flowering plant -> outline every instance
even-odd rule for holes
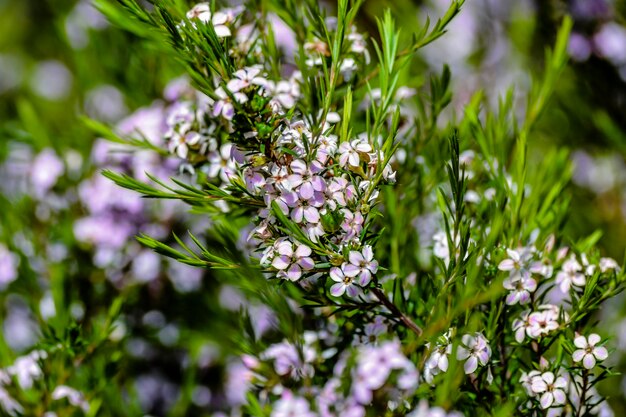
[[[90,157],[103,174],[86,177],[75,189],[84,214],[72,224],[75,238],[123,295],[129,283],[128,271],[142,282],[155,282],[162,274],[163,261],[146,247],[187,267],[166,266],[177,288],[197,289],[201,278],[213,282],[218,301],[233,314],[239,331],[215,336],[225,347],[223,372],[211,393],[193,386],[182,401],[191,401],[212,415],[272,417],[303,416],[586,416],[607,414],[609,407],[596,385],[612,376],[607,339],[595,332],[594,313],[623,290],[624,268],[595,248],[600,234],[574,240],[562,230],[568,214],[567,186],[571,171],[566,151],[554,149],[539,162],[528,159],[529,140],[566,65],[571,19],[564,18],[553,48],[546,53],[544,74],[535,80],[521,112],[511,90],[493,109],[484,95],[478,91],[459,113],[452,109],[451,71],[447,66],[427,80],[415,60],[418,51],[442,37],[463,6],[463,0],[452,0],[444,16],[414,32],[397,26],[390,10],[376,21],[377,30],[365,31],[358,19],[362,1],[339,0],[334,17],[315,1],[252,0],[235,7],[161,0],[147,7],[137,0],[97,1],[108,20],[157,45],[172,66],[181,65],[187,74],[170,82],[161,101],[136,112],[113,129],[92,119],[84,123],[109,142],[98,141]],[[28,390],[45,383],[45,371],[62,365],[69,355],[77,366],[125,337],[120,311],[128,297],[120,296],[98,318],[99,343],[86,344],[75,334],[51,334],[41,348],[24,355],[0,372],[0,404],[8,414],[24,413]],[[74,412],[95,415],[103,404],[96,394],[83,393],[59,379],[46,402],[60,401]],[[44,200],[65,168],[55,154],[39,153],[49,175],[32,175],[38,197]],[[148,326],[163,326],[158,337],[164,345],[177,343],[179,334],[157,312],[147,312],[140,320]],[[0,244],[0,285],[14,282],[20,258]],[[201,368],[207,353],[200,348],[184,366]],[[135,344],[128,350],[148,355],[149,349]],[[142,246],[126,244],[134,233]],[[163,200],[151,205],[137,196]],[[106,367],[105,358],[92,366]]]

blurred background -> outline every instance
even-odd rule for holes
[[[243,307],[258,319],[253,332],[266,333],[275,319],[265,307],[246,298],[233,288],[202,278],[202,272],[164,259],[141,247],[132,237],[142,231],[165,240],[173,231],[206,230],[206,221],[173,204],[143,200],[118,189],[98,174],[102,168],[138,173],[166,168],[162,175],[168,177],[167,163],[153,155],[108,154],[109,147],[83,123],[84,116],[118,127],[123,132],[156,130],[173,81],[183,74],[183,69],[148,42],[111,25],[88,0],[0,0],[0,291],[0,365],[5,366],[42,340],[70,341],[80,356],[80,337],[89,340],[107,320],[109,307],[122,295],[125,304],[124,317],[111,336],[110,354],[102,356],[98,375],[78,375],[86,385],[102,393],[119,415],[192,415],[208,405],[234,403],[245,378],[242,365],[228,356],[227,344],[214,342],[229,331],[240,332],[242,324],[235,313]],[[581,237],[602,230],[601,251],[622,262],[626,245],[626,2],[606,0],[468,0],[447,35],[424,49],[416,65],[439,72],[444,62],[451,66],[454,96],[449,117],[462,117],[462,109],[474,92],[482,88],[494,105],[514,85],[516,102],[523,106],[532,75],[542,72],[545,49],[553,43],[560,20],[568,13],[575,22],[569,45],[571,64],[558,84],[555,97],[528,144],[530,157],[540,159],[546,149],[556,146],[568,148],[574,165],[571,212],[567,226],[570,236]],[[359,27],[374,34],[375,18],[388,6],[407,34],[429,15],[432,20],[446,11],[446,1],[366,1]],[[614,336],[614,345],[626,353],[626,311],[623,297],[602,312],[603,334]],[[617,415],[626,415],[626,378],[621,385],[613,383],[604,388]],[[126,390],[122,393],[106,387],[107,375],[115,375]]]

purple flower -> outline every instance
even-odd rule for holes
[[[228,82],[227,85],[228,90],[232,92],[232,93],[236,93],[252,85],[263,86],[268,83],[266,79],[258,76],[261,72],[261,68],[257,67],[248,67],[237,71],[232,75],[236,76]]]
[[[476,333],[474,336],[467,334],[462,337],[462,343],[457,350],[457,360],[465,360],[464,370],[467,375],[475,372],[479,364],[484,367],[488,362],[491,355],[491,350],[487,341],[481,333]]]
[[[316,161],[312,162],[309,167],[303,160],[297,159],[292,162],[290,166],[293,173],[288,178],[288,183],[291,188],[298,191],[301,198],[308,199],[312,198],[315,192],[322,192],[326,189],[326,184],[324,180],[320,175],[316,175],[323,169],[320,163]]]
[[[527,304],[530,300],[530,294],[536,290],[537,284],[533,278],[525,278],[521,276],[516,276],[512,278],[510,276],[504,280],[503,284],[504,288],[511,291],[506,298],[506,304],[511,305],[518,304]]]
[[[345,263],[343,269],[346,276],[353,277],[359,276],[358,284],[363,287],[367,285],[372,280],[372,275],[376,273],[378,269],[378,262],[374,258],[373,252],[371,246],[368,245],[363,247],[362,251],[350,251],[349,256],[349,263]]]
[[[294,244],[286,239],[276,241],[275,246],[276,255],[271,264],[274,268],[278,270],[278,276],[288,279],[292,281],[296,281],[301,278],[303,271],[314,269],[314,260],[310,257],[312,250],[308,246],[300,244]]]
[[[3,289],[17,278],[17,269],[20,261],[19,257],[11,252],[4,246],[0,243],[0,289]]]
[[[220,87],[215,90],[215,94],[218,96],[218,100],[214,103],[213,110],[213,117],[221,116],[230,121],[233,118],[235,111],[231,98],[223,89],[224,88]],[[245,94],[238,92],[234,92],[233,96],[238,103],[244,103],[247,101],[247,97]]]
[[[31,181],[33,185],[35,193],[38,197],[41,197],[47,193],[56,183],[65,170],[63,162],[61,160],[52,149],[44,149],[33,161],[31,176]]]
[[[339,151],[340,155],[339,162],[342,167],[350,166],[355,167],[359,167],[361,160],[361,154],[366,154],[372,151],[371,145],[364,139],[354,139],[354,140],[347,142],[342,143],[339,147]]]
[[[339,267],[333,267],[330,271],[330,277],[336,283],[331,286],[330,291],[331,295],[337,297],[341,297],[345,293],[347,293],[349,297],[354,297],[358,294],[358,290],[353,281],[353,277],[347,276],[344,273],[343,269]]]

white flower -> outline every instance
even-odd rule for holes
[[[64,385],[60,385],[55,388],[51,395],[53,400],[59,400],[67,397],[68,402],[75,407],[79,407],[85,412],[89,411],[90,405],[85,399],[82,393],[73,388]]]
[[[211,19],[212,13],[211,15],[210,4],[207,2],[196,4],[196,5],[186,13],[186,17],[190,20],[193,19],[198,19],[204,23],[208,23]]]
[[[506,304],[511,305],[518,304],[527,304],[530,300],[530,294],[536,290],[537,284],[533,278],[525,278],[519,275],[505,279],[503,283],[504,288],[511,291],[506,298]]]
[[[465,360],[464,368],[465,374],[470,374],[476,371],[478,365],[485,366],[489,361],[491,354],[491,350],[486,339],[482,334],[477,332],[474,336],[467,334],[462,337],[462,343],[457,350],[457,360]]]
[[[330,277],[336,283],[331,286],[330,291],[331,295],[335,297],[339,297],[346,293],[347,293],[349,297],[354,297],[358,294],[358,290],[353,281],[354,277],[349,276],[345,275],[343,268],[333,267],[330,271]]]
[[[606,272],[610,270],[611,270],[619,271],[619,266],[615,260],[611,258],[610,258],[605,257],[600,259],[599,266],[602,273]]]
[[[363,248],[361,252],[357,251],[350,251],[349,256],[349,263],[344,263],[344,271],[346,275],[353,277],[359,276],[358,284],[364,287],[371,281],[372,275],[376,273],[378,269],[378,263],[374,258],[372,247],[368,245]]]
[[[228,90],[234,93],[238,92],[252,85],[263,86],[267,84],[267,80],[265,78],[258,76],[261,72],[261,68],[257,67],[249,67],[242,69],[238,70],[232,75],[236,76],[228,82],[227,85]]]
[[[529,327],[527,330],[528,335],[533,338],[537,338],[558,329],[559,325],[558,321],[560,312],[559,307],[552,305],[543,305],[539,307],[539,311],[536,311],[530,314],[528,318]]]
[[[582,287],[586,284],[586,280],[585,276],[582,272],[582,267],[574,257],[570,257],[563,265],[561,271],[558,272],[556,276],[556,282],[559,286],[562,292],[565,293],[569,292],[571,286]]]
[[[540,399],[541,408],[546,409],[553,405],[561,405],[565,404],[566,400],[565,390],[567,386],[566,380],[562,377],[557,377],[551,372],[545,372],[543,374],[533,377],[531,381],[531,389],[533,393],[537,395],[541,394]]]
[[[214,103],[213,112],[213,116],[216,117],[220,115],[226,119],[231,120],[234,115],[234,107],[232,103],[231,97],[226,93],[222,87],[220,87],[215,90],[215,94],[218,96],[218,100]],[[247,101],[247,97],[244,93],[236,92],[232,94],[235,99],[238,103],[244,103]]]
[[[361,160],[361,154],[366,154],[372,151],[371,145],[364,139],[355,139],[349,142],[343,142],[339,147],[339,154],[340,152],[339,162],[342,167],[350,166],[355,167],[359,167]]]
[[[581,362],[586,369],[591,369],[595,366],[596,362],[605,360],[608,356],[608,352],[606,348],[602,346],[596,346],[601,340],[600,336],[594,333],[586,337],[581,335],[575,338],[574,345],[580,349],[574,351],[572,357],[574,362]]]
[[[7,368],[7,372],[17,378],[18,382],[23,389],[28,389],[32,387],[34,380],[41,378],[43,375],[42,369],[39,365],[39,361],[46,358],[47,356],[46,352],[42,351],[33,351],[27,355],[17,358],[13,364],[13,365]]]
[[[508,249],[506,250],[509,258],[505,259],[498,264],[498,269],[502,271],[510,271],[510,277],[513,278],[521,276],[523,278],[530,278],[530,272],[528,268],[527,263],[530,257],[531,253],[525,248],[523,248],[519,251]]]

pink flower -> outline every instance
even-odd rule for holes
[[[479,364],[484,367],[488,362],[491,355],[491,349],[485,337],[480,333],[475,333],[474,336],[467,334],[462,337],[462,343],[457,349],[457,360],[465,360],[464,370],[467,375],[475,372]]]
[[[347,276],[354,277],[358,276],[359,278],[358,282],[360,286],[364,287],[372,280],[372,275],[376,273],[378,269],[378,262],[374,258],[372,247],[368,245],[363,248],[361,252],[357,251],[350,251],[349,256],[349,263],[344,263],[343,271]]]
[[[364,139],[354,139],[354,140],[347,142],[342,143],[339,147],[340,158],[339,159],[340,166],[344,167],[348,166],[357,167],[360,165],[361,159],[361,154],[366,154],[372,151],[371,145]]]
[[[330,277],[336,283],[331,286],[330,291],[331,295],[335,297],[341,297],[345,293],[347,293],[349,297],[354,297],[358,294],[358,290],[353,281],[353,277],[346,276],[342,268],[338,267],[333,267],[330,271]]]

